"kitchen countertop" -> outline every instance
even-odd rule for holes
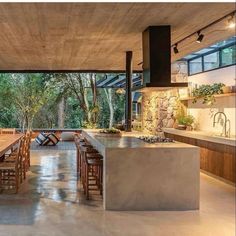
[[[236,141],[235,137],[229,138],[224,137],[215,135],[212,133],[211,133],[204,131],[192,131],[180,130],[172,128],[163,128],[163,131],[167,133],[182,136],[196,139],[203,140],[216,143],[228,145],[232,146],[236,146]]]
[[[156,143],[147,143],[142,140],[138,139],[139,136],[150,135],[145,133],[133,131],[134,132],[122,132],[122,136],[120,137],[109,137],[99,136],[99,130],[95,130],[85,129],[84,131],[91,137],[101,145],[105,148],[183,148],[194,147],[194,146],[187,144],[175,141],[176,142]]]

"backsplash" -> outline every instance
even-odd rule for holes
[[[199,130],[218,134],[222,133],[223,125],[217,124],[216,127],[213,127],[213,117],[216,112],[224,112],[229,120],[230,120],[230,124],[231,134],[233,137],[236,133],[236,127],[235,123],[236,117],[236,103],[235,96],[228,96],[224,97],[218,98],[217,97],[216,102],[213,106],[207,106],[202,104],[201,100],[194,104],[190,101],[188,101],[188,114],[195,116],[196,128]],[[223,83],[229,86],[235,85],[235,75],[236,65],[228,67],[199,74],[188,77],[188,81],[199,85],[204,84]]]
[[[174,117],[179,106],[178,99],[178,95],[182,93],[183,91],[176,89],[170,89],[172,90],[160,91],[151,91],[147,93],[143,93],[142,102],[142,123],[143,131],[154,134],[161,131],[163,127],[173,128],[175,121]],[[228,97],[217,98],[216,103],[212,106],[203,105],[200,100],[195,104],[192,103],[192,99],[188,101],[185,108],[187,114],[193,115],[195,119],[194,126],[197,130],[212,132],[219,134],[222,132],[223,126],[221,125],[216,125],[216,127],[213,127],[213,117],[215,113],[221,111],[225,113],[227,117],[230,121],[231,135],[235,135],[236,126],[235,122],[236,118],[236,109],[235,111],[236,103],[235,96],[226,96]],[[210,84],[222,82],[228,85],[234,85],[235,81],[234,79],[235,75],[235,66],[232,66],[218,70],[204,73],[193,76],[188,77],[189,82],[193,82],[199,84]]]
[[[144,132],[146,132],[154,134],[158,132],[161,132],[163,127],[167,127],[172,128],[175,122],[174,118],[175,112],[176,112],[178,108],[177,97],[177,91],[178,90],[174,89],[173,90],[163,91],[152,92],[143,94],[142,103],[142,125]]]

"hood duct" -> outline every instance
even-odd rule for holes
[[[143,82],[141,86],[134,87],[133,90],[137,90],[142,92],[146,91],[155,90],[162,90],[171,88],[176,87],[186,87],[189,85],[186,83],[171,83],[171,28],[168,24],[167,26],[150,26],[144,31],[142,35],[143,51]]]

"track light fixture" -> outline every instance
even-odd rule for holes
[[[235,28],[236,25],[234,17],[235,17],[236,10],[234,10],[234,11],[218,19],[203,27],[197,31],[194,32],[190,34],[178,41],[171,45],[172,48],[173,46],[174,53],[177,54],[179,52],[177,48],[177,45],[192,37],[196,35],[197,32],[197,39],[196,41],[197,43],[201,43],[205,35],[200,32],[204,31],[208,28],[222,21],[226,21],[224,20],[228,19],[228,22],[227,27],[230,28]]]
[[[228,19],[228,28],[235,28],[234,14],[233,16],[232,14],[230,19]]]
[[[204,35],[200,33],[202,32],[200,31],[197,32],[198,36],[198,37],[196,41],[197,43],[201,43],[204,37]]]
[[[173,49],[175,54],[179,53],[178,47],[177,49],[178,44],[175,44],[174,48]]]

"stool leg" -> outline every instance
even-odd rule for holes
[[[2,188],[2,171],[0,169],[0,192]]]
[[[85,170],[86,176],[85,187],[86,199],[89,200],[89,167],[86,163],[85,166],[86,172]]]
[[[82,157],[80,152],[79,154],[79,175],[81,178],[82,170]]]
[[[19,182],[18,178],[18,174],[19,173],[15,172],[15,193],[18,193]]]
[[[77,174],[79,171],[79,151],[77,147],[77,157],[76,155],[77,159],[77,163],[76,161],[77,167]]]
[[[103,193],[103,166],[100,166],[99,169],[99,173],[100,177],[99,175],[100,187],[100,195],[104,194]]]

